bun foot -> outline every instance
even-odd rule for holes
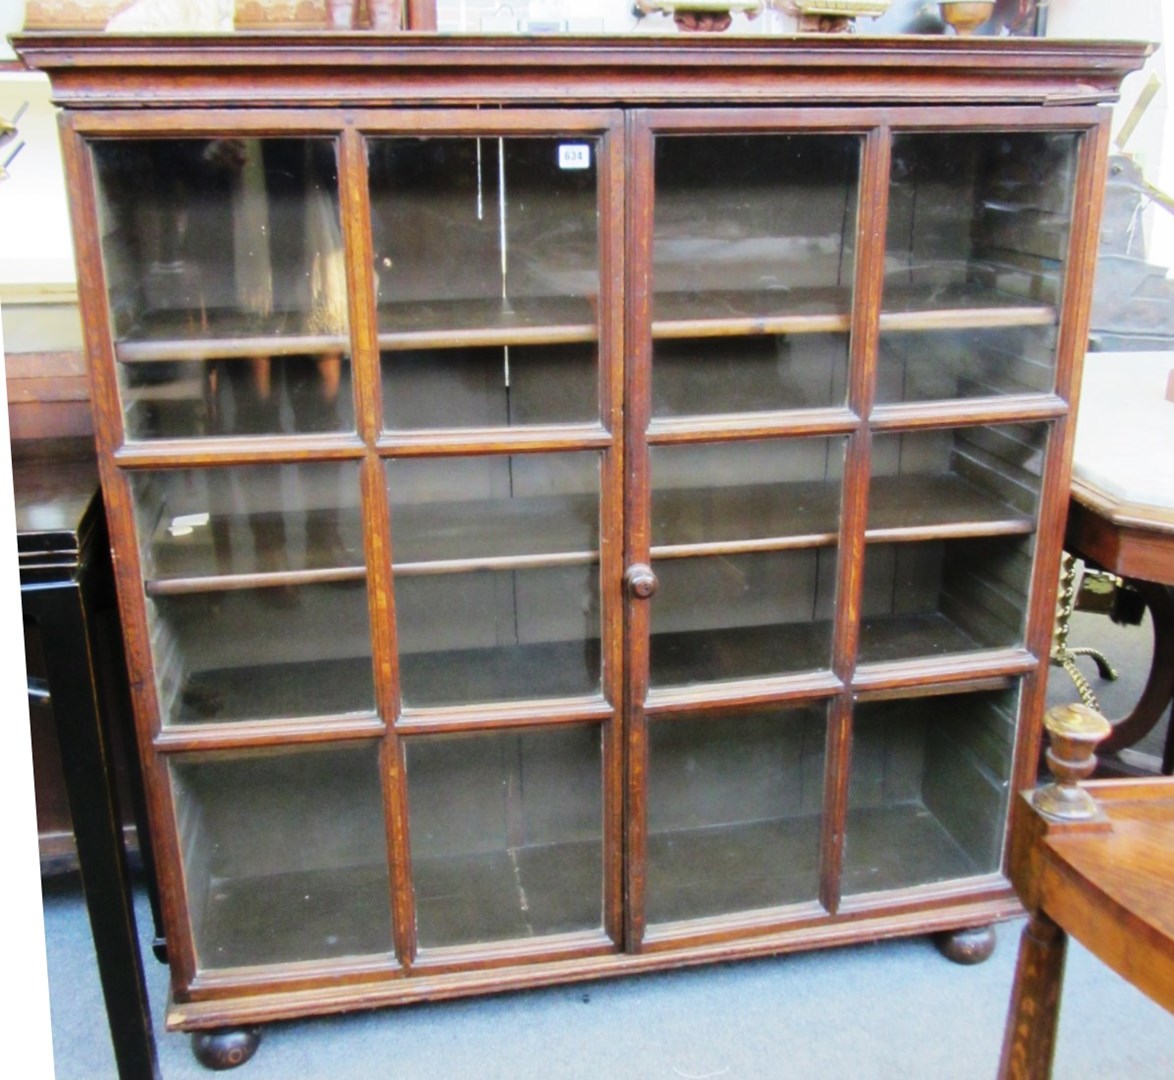
[[[260,1028],[225,1029],[194,1032],[192,1038],[192,1052],[199,1063],[212,1070],[227,1070],[243,1064],[253,1056],[260,1041],[261,1032]]]
[[[958,964],[971,965],[986,961],[993,954],[996,944],[996,933],[992,924],[978,927],[968,927],[935,935],[935,943],[940,951],[946,958]]]

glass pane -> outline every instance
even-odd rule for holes
[[[367,143],[379,301],[379,333],[384,379],[385,422],[389,428],[500,426],[592,420],[598,416],[599,231],[595,139],[547,137],[375,138]]]
[[[354,430],[349,384],[347,290],[339,207],[335,141],[323,138],[207,139],[95,140],[92,144],[97,184],[102,251],[127,432],[134,439]]]
[[[653,414],[660,416],[816,407],[843,403],[845,399],[861,142],[857,135],[659,136],[655,144],[656,195],[653,258]]]
[[[842,405],[846,400],[850,340],[846,334],[795,333],[789,334],[708,338],[658,339],[654,343],[652,415],[662,417],[809,408]]]
[[[872,477],[869,496],[868,527],[872,535],[917,532],[930,528],[972,526],[977,533],[1033,532],[1040,490],[1048,430],[1045,424],[1000,425],[874,435],[872,446]]]
[[[357,462],[332,462],[156,470],[132,474],[131,485],[144,573],[150,636],[164,723],[281,718],[369,711],[374,704]]]
[[[598,378],[595,346],[575,344],[550,344],[529,346],[496,346],[383,352],[383,397],[386,429],[411,430],[433,428],[500,427],[567,422],[587,422],[598,418]]]
[[[881,662],[1022,645],[1034,545],[1032,536],[1009,536],[869,545],[866,551],[859,656],[860,662]]]
[[[483,735],[414,738],[405,741],[411,828],[412,869],[419,945],[428,948],[599,929],[603,912],[602,775],[601,731],[597,726],[575,726],[546,731],[512,731]]]
[[[393,551],[403,704],[409,707],[598,694],[600,686],[599,501],[599,455],[595,452],[391,460],[386,468],[393,523]]]
[[[837,549],[830,547],[740,555],[667,558],[653,560],[660,586],[652,603],[652,633],[650,645],[650,685],[655,688],[810,671],[830,667]]]
[[[1050,393],[1054,388],[1057,327],[1050,325],[993,329],[929,329],[912,332],[882,332],[879,349],[876,400],[879,405],[1032,393]]]
[[[121,364],[118,373],[128,439],[140,440],[255,435],[296,435],[351,431],[355,429],[349,357],[341,353],[317,356],[260,356],[199,361],[156,361]]]
[[[248,574],[302,574],[306,571],[350,570],[360,577],[364,568],[358,463],[334,462],[163,470],[131,473],[130,480],[148,592],[157,582]]]
[[[938,696],[857,705],[855,715],[849,791],[849,811],[844,850],[843,891],[847,894],[893,889],[998,871],[1000,864],[1015,734],[1017,690]]]
[[[187,896],[199,967],[216,968],[291,962],[391,952],[392,944],[388,858],[376,745],[183,757],[170,763]]]
[[[147,612],[161,711],[165,723],[275,719],[374,711],[372,658],[365,580],[342,580],[324,584],[303,584],[147,595]]]
[[[399,572],[396,577],[396,608],[402,700],[406,708],[593,695],[601,693],[599,570],[595,563],[520,570],[422,573]]]
[[[387,463],[387,484],[392,508],[394,556],[397,571],[419,563],[528,555],[594,561],[599,557],[599,455],[593,451],[551,454],[399,459]]]
[[[878,401],[882,403],[1049,390],[1054,380],[1056,332],[1068,248],[1079,135],[1070,133],[1002,132],[898,134],[894,137],[886,248],[886,276]]]
[[[652,923],[711,916],[813,900],[819,896],[820,841],[826,731],[825,707],[818,705],[748,716],[682,721],[657,721],[650,724],[646,912]]]
[[[806,538],[813,544],[832,544],[838,535],[845,442],[844,438],[809,438],[650,447],[652,482],[652,545],[732,544],[771,538]]]

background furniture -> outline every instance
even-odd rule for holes
[[[30,709],[35,727],[48,714],[54,726],[53,757],[46,757],[44,733],[40,741],[38,801],[39,822],[47,822],[46,796],[56,796],[57,777],[44,778],[46,770],[59,761],[67,808],[51,797],[58,833],[70,828],[85,893],[99,971],[119,1075],[127,1080],[159,1076],[136,926],[123,834],[124,822],[133,817],[130,808],[120,809],[113,745],[120,736],[118,707],[127,705],[117,622],[111,622],[113,601],[110,553],[93,457],[75,443],[46,441],[36,445],[36,457],[14,458],[14,490],[21,589],[30,677]],[[134,759],[122,772],[123,797],[139,783]],[[62,837],[49,836],[50,855],[60,858]],[[144,845],[145,866],[151,867],[149,845]],[[152,896],[157,928],[160,913]]]
[[[51,75],[64,118],[101,454],[168,927],[173,989],[168,1024],[190,1030],[240,1029],[214,1053],[257,1021],[919,932],[979,928],[1018,909],[1002,868],[1009,791],[1029,783],[1036,755],[1068,474],[1072,375],[1083,344],[1106,144],[1106,101],[1146,48],[1004,41],[454,41],[300,36],[187,41],[26,36],[18,47]],[[975,957],[992,942],[959,936]]]
[[[1012,844],[1012,880],[1031,917],[1023,932],[999,1075],[1003,1078],[1043,1078],[1051,1075],[1067,938],[1071,934],[1114,970],[1174,1013],[1174,910],[1169,901],[1174,881],[1174,781],[1168,779],[1096,781],[1080,788],[1090,805],[1083,810],[1071,796],[1041,801],[1041,791],[1021,796]],[[1074,752],[1070,731],[1057,730],[1052,745],[1066,761],[1051,760],[1057,775],[1066,783],[1093,770],[1092,747]],[[1102,717],[1090,714],[1104,725],[1099,738],[1110,728]]]
[[[1101,747],[1102,765],[1106,756],[1133,745],[1155,727],[1174,699],[1174,420],[1174,402],[1167,400],[1167,388],[1174,365],[1174,352],[1090,353],[1086,359],[1073,472],[1073,483],[1065,543],[1069,552],[1126,580],[1142,595],[1153,619],[1154,651],[1149,678],[1141,698],[1128,716],[1114,719],[1114,732]],[[1174,767],[1174,740],[1168,727],[1161,768],[1167,776]]]

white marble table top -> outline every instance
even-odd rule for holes
[[[1174,367],[1174,352],[1092,352],[1086,356],[1082,382],[1073,465],[1073,479],[1088,485],[1119,501],[1160,510],[1174,510],[1174,402],[1166,400],[1167,382]]]

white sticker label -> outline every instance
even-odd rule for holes
[[[590,168],[591,162],[591,150],[589,144],[561,144],[558,148],[559,169],[569,170]]]

